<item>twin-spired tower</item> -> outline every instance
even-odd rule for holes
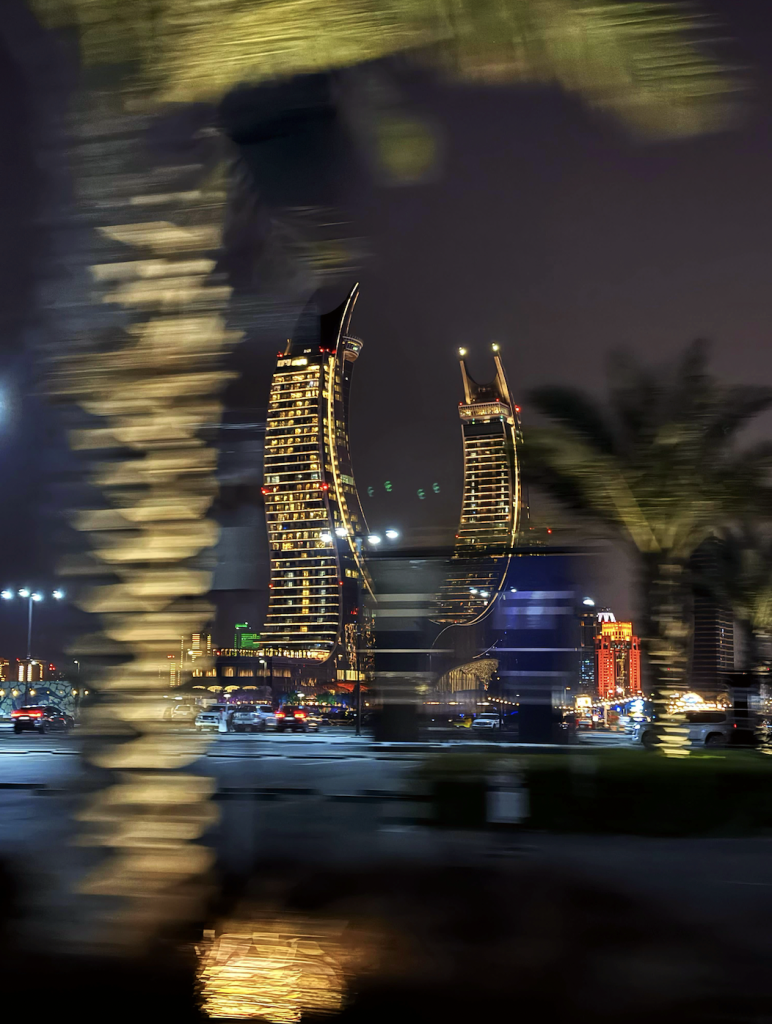
[[[514,404],[497,345],[492,346],[496,374],[490,383],[479,384],[471,377],[465,361],[466,349],[459,349],[461,371],[464,390],[464,401],[459,403],[464,459],[464,485],[461,513],[450,570],[438,597],[435,620],[447,624],[472,625],[487,616],[504,584],[519,532],[522,500],[519,455],[521,432],[518,406]]]

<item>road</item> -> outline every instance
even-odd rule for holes
[[[220,824],[210,838],[226,871],[247,872],[256,862],[269,858],[300,859],[313,850],[316,857],[355,862],[389,853],[378,841],[382,826],[387,829],[401,815],[418,816],[426,810],[412,802],[404,805],[392,797],[403,791],[420,755],[390,750],[372,753],[370,741],[349,736],[256,734],[215,736],[206,755],[192,769],[213,776],[217,781]],[[77,738],[26,733],[16,737],[7,729],[0,732],[0,854],[22,859],[26,865],[44,865],[52,842],[63,843],[77,799],[71,793],[80,775]],[[393,799],[379,799],[377,791],[388,793]]]
[[[450,833],[426,827],[427,803],[409,798],[414,789],[411,778],[423,754],[394,747],[374,747],[369,740],[335,734],[299,736],[258,734],[217,736],[196,768],[217,780],[220,823],[209,839],[224,870],[244,875],[260,863],[334,864],[339,867],[398,862],[467,865],[531,861],[565,875],[579,873],[621,892],[634,892],[651,900],[653,908],[664,899],[710,930],[718,925],[772,951],[772,937],[766,923],[772,918],[772,839],[655,839],[532,834]],[[0,731],[0,856],[8,856],[42,878],[51,865],[51,849],[57,849],[57,863],[65,863],[60,853],[67,847],[78,798],[68,791],[78,780],[77,741],[70,737],[16,736]]]

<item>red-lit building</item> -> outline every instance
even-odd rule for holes
[[[600,629],[595,639],[596,653],[596,675],[599,697],[603,700],[615,700],[641,695],[640,641],[633,633],[632,622],[605,621],[600,623]]]

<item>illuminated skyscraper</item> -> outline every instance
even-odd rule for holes
[[[308,310],[279,359],[271,388],[266,426],[264,494],[271,561],[270,599],[261,645],[265,655],[323,661],[334,657],[338,678],[353,678],[358,668],[358,626],[365,610],[360,611],[360,584],[370,587],[361,551],[366,525],[353,476],[349,446],[349,392],[354,363],[363,343],[348,332],[359,289],[356,285],[342,305],[324,316]]]
[[[212,653],[212,638],[210,633],[195,633],[189,634],[180,638],[180,664],[183,669],[188,665],[197,659],[203,657],[211,657]]]
[[[599,697],[604,700],[613,700],[641,695],[640,643],[638,637],[633,635],[633,627],[631,622],[617,622],[610,616],[612,621],[604,620],[599,623],[600,629],[596,637],[596,673]]]
[[[460,349],[464,399],[459,405],[464,453],[464,486],[461,515],[451,568],[439,596],[436,621],[445,623],[472,624],[488,613],[505,582],[508,567],[519,532],[521,508],[521,484],[518,453],[520,441],[519,407],[514,404],[500,357],[498,345],[493,345],[493,353],[496,373],[492,382],[480,385],[471,378],[464,359],[467,350]]]

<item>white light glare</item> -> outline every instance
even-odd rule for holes
[[[55,599],[60,600],[64,598],[64,592],[58,589],[53,591],[52,595]]]
[[[348,535],[345,527],[337,527],[335,530],[336,535],[340,538],[344,538]]]
[[[28,588],[23,588],[18,591],[18,595],[23,598],[30,598],[30,592]]]
[[[373,534],[368,536],[368,542],[373,545],[381,544],[382,538],[378,535]]]
[[[593,607],[595,604],[594,600],[586,596],[583,600],[583,605]]]
[[[399,538],[400,534],[399,530],[393,529],[386,529],[385,534],[386,538],[390,540],[395,540]]]
[[[511,593],[517,593],[517,588],[512,587],[510,590]]]
[[[486,598],[490,596],[490,593],[487,591],[480,591],[480,596]]]
[[[325,543],[331,542],[332,538],[331,533],[327,532],[321,532],[320,535],[320,540]]]
[[[463,358],[467,355],[467,349],[465,348],[459,348],[458,351],[459,356]]]
[[[41,594],[37,593],[33,593],[30,598],[34,601],[38,602],[43,600],[43,598]]]
[[[497,352],[500,350],[500,346],[496,343],[492,343],[492,348],[493,352]]]
[[[7,600],[13,599],[14,595],[12,591],[8,590],[3,590],[0,594],[0,598]]]

